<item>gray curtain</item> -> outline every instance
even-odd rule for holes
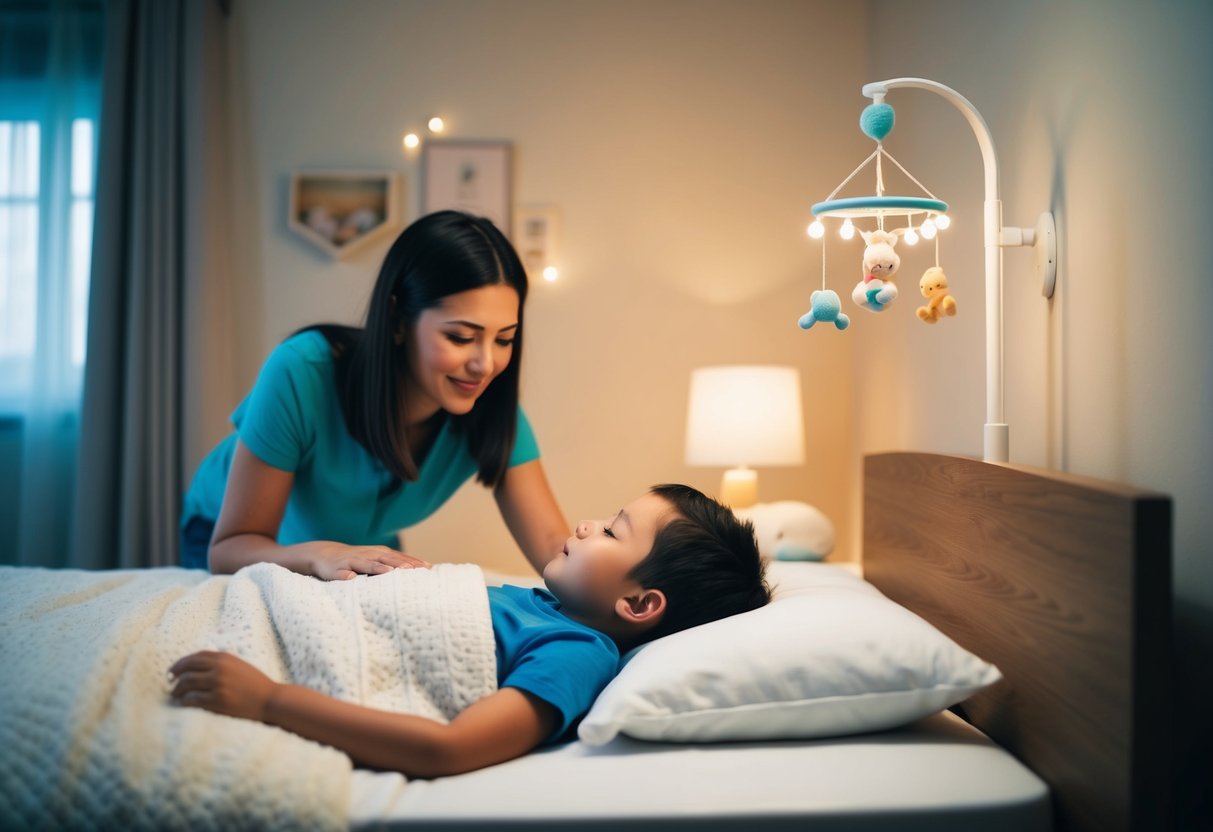
[[[207,85],[222,83],[225,4],[212,0],[112,0],[107,7],[106,58],[100,132],[87,348],[70,565],[82,568],[121,568],[177,564],[188,353],[198,330],[187,321],[187,302],[197,298],[204,278],[197,256],[209,236],[207,203],[222,196],[200,184],[212,178],[220,119],[214,118],[215,96],[206,94]]]

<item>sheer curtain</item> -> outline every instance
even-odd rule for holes
[[[78,434],[88,294],[96,128],[99,113],[103,10],[101,0],[61,0],[44,4],[0,4],[0,478],[11,495],[0,512],[0,560],[12,563],[60,565],[67,559]]]

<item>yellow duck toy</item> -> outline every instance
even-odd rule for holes
[[[954,316],[956,312],[956,301],[948,292],[948,281],[944,272],[940,267],[936,266],[927,269],[920,281],[919,286],[922,296],[927,299],[927,305],[916,309],[917,316],[922,320],[930,324],[934,324],[944,316]]]

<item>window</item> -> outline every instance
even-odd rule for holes
[[[94,166],[100,93],[101,13],[98,3],[68,3],[49,9],[20,4],[0,12],[0,180],[0,414],[23,414],[36,399],[41,406],[74,408],[79,396],[85,355],[88,290],[94,202]]]

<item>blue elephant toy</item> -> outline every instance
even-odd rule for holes
[[[812,291],[810,300],[811,304],[810,311],[801,316],[798,323],[801,329],[809,330],[816,322],[833,322],[838,330],[845,330],[849,325],[849,317],[841,312],[841,303],[838,294],[830,289]]]

